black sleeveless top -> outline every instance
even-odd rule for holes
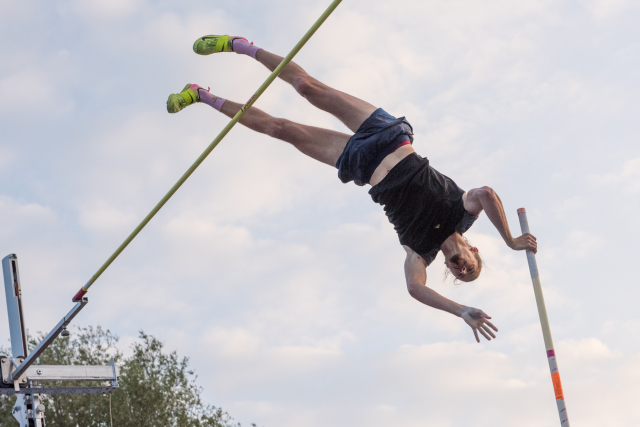
[[[421,256],[428,265],[434,260],[443,242],[456,231],[463,234],[478,217],[470,214],[464,209],[462,197],[464,192],[454,181],[430,167],[428,159],[422,157],[415,153],[411,153],[394,166],[383,180],[368,191],[374,202],[381,204],[389,220],[394,226],[401,244],[409,247]]]

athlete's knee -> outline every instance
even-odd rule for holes
[[[266,127],[266,133],[267,135],[277,139],[284,139],[286,134],[287,120],[279,118],[274,118],[270,120]]]
[[[306,74],[294,79],[293,84],[294,87],[299,94],[306,98],[315,94],[318,94],[322,89],[322,84],[317,80]]]

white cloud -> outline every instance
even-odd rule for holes
[[[109,18],[117,18],[139,12],[144,3],[142,0],[98,0],[93,2],[75,1],[73,3],[75,8],[84,16],[94,19],[98,18],[102,19]]]
[[[583,209],[585,209],[589,202],[582,196],[574,196],[565,199],[556,206],[553,210],[557,217],[562,218],[575,217],[575,214]]]
[[[11,147],[7,146],[0,146],[0,171],[4,171],[10,169],[11,163],[15,161],[16,157],[14,151]]]
[[[597,187],[604,188],[610,191],[621,192],[636,193],[640,191],[640,158],[634,158],[629,160],[621,159],[625,161],[614,171],[599,175],[594,175],[590,177],[591,183]]]
[[[565,340],[558,343],[557,346],[558,350],[562,355],[563,362],[575,366],[582,362],[592,362],[600,360],[614,359],[619,357],[614,354],[603,342],[595,338],[589,338],[581,340]]]
[[[584,258],[592,255],[597,250],[601,249],[603,246],[604,239],[600,236],[594,233],[580,230],[573,230],[568,234],[566,243],[563,249],[563,255],[567,258]]]
[[[11,226],[5,226],[0,229],[5,239],[23,234],[41,227],[49,227],[54,226],[57,219],[54,211],[50,208],[34,202],[30,202],[25,203],[4,195],[0,195],[0,222]]]
[[[216,328],[208,331],[203,338],[206,345],[215,346],[218,354],[230,358],[254,354],[260,345],[262,340],[257,336],[247,331],[240,329],[228,330]]]
[[[126,229],[132,228],[135,224],[136,217],[131,213],[110,205],[103,201],[98,201],[80,209],[79,214],[80,223],[89,230],[105,233],[110,233],[116,231],[126,231]]]
[[[595,20],[599,21],[612,18],[623,13],[632,13],[635,5],[632,1],[628,0],[589,0],[585,2],[587,9]]]
[[[57,115],[61,113],[68,112],[73,109],[74,103],[71,97],[55,85],[50,74],[41,70],[30,68],[32,69],[22,69],[10,75],[0,78],[0,97],[5,100],[0,106],[0,112],[6,113],[19,111],[34,114],[42,114],[47,113]]]

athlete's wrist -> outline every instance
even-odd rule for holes
[[[515,245],[515,239],[511,236],[510,235],[505,238],[505,242],[510,249],[514,249]]]
[[[457,309],[454,313],[456,316],[462,318],[464,313],[467,311],[469,307],[462,305],[458,304],[458,308]]]

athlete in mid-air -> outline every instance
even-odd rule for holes
[[[333,115],[355,133],[351,135],[332,130],[303,125],[285,119],[273,117],[253,106],[240,119],[241,124],[253,130],[287,142],[303,153],[338,170],[338,176],[344,184],[353,180],[359,186],[370,185],[369,193],[374,201],[382,205],[389,220],[393,225],[407,254],[404,267],[408,290],[411,296],[425,305],[451,313],[463,319],[473,330],[476,340],[480,342],[478,332],[488,340],[495,337],[496,328],[482,310],[461,305],[442,296],[426,286],[426,270],[440,250],[444,254],[445,264],[457,279],[466,282],[474,280],[479,276],[483,265],[477,248],[470,245],[462,234],[468,230],[483,210],[506,243],[513,250],[537,250],[536,238],[528,233],[516,238],[512,237],[500,198],[490,187],[481,187],[464,192],[451,179],[432,168],[428,160],[417,154],[412,147],[413,137],[412,127],[404,117],[395,118],[382,109],[350,95],[332,88],[310,76],[299,66],[292,62],[278,75],[314,106]],[[241,37],[210,35],[197,39],[192,49],[201,56],[228,51],[250,56],[272,71],[280,64],[283,58],[258,47]],[[233,118],[243,105],[214,95],[196,84],[187,84],[180,94],[171,94],[167,102],[168,113],[176,113],[197,102],[205,103],[229,117]]]

